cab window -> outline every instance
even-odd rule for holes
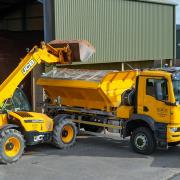
[[[154,97],[158,100],[160,100],[164,101],[168,100],[167,84],[167,81],[164,79],[147,79],[146,82],[146,95],[148,95]]]

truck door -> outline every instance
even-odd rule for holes
[[[141,114],[147,115],[154,119],[157,122],[161,122],[166,123],[170,122],[170,107],[167,102],[169,101],[168,92],[168,82],[166,79],[159,77],[151,77],[141,76],[139,77],[138,96],[138,113]]]

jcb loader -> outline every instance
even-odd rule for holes
[[[61,148],[66,148],[71,146],[74,144],[76,136],[76,127],[72,121],[66,120],[61,120],[57,119],[53,120],[44,114],[33,112],[32,113],[29,104],[25,95],[22,91],[18,86],[20,83],[27,75],[37,64],[41,64],[42,62],[49,63],[69,64],[73,61],[82,61],[89,57],[94,52],[94,48],[86,41],[53,41],[51,46],[50,44],[42,43],[40,47],[34,46],[21,61],[17,67],[7,78],[0,86],[0,161],[3,163],[12,163],[16,161],[20,158],[23,153],[24,149],[26,145],[34,145],[40,143],[53,143],[56,147]]]

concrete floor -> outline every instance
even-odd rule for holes
[[[134,153],[129,146],[129,141],[121,141],[105,139],[89,136],[80,136],[77,141],[76,145],[72,148],[68,150],[59,150],[49,145],[40,145],[32,147],[28,147],[24,155],[17,163],[9,165],[0,165],[0,180],[71,180],[69,179],[78,180],[118,180],[123,179],[130,180],[134,179],[141,180],[139,179],[158,180],[162,179],[165,180],[175,180],[180,179],[180,147],[172,148],[166,151],[158,150],[151,156],[147,156]]]

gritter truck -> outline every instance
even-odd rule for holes
[[[88,133],[95,135],[107,135],[117,133],[123,138],[130,137],[130,142],[133,149],[136,152],[144,154],[150,154],[154,152],[157,147],[166,149],[170,146],[177,146],[180,142],[180,68],[176,67],[155,69],[121,71],[112,71],[60,69],[54,69],[47,73],[43,74],[41,78],[36,83],[44,87],[47,98],[46,101],[46,113],[55,118],[61,120],[69,120],[75,123],[78,128]]]

